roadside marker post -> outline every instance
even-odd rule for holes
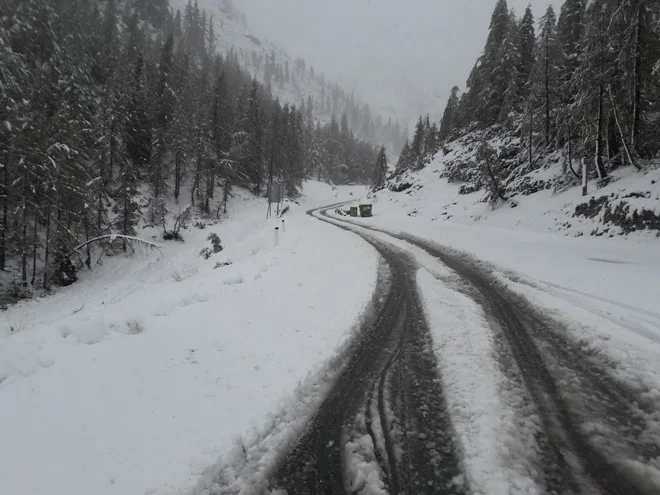
[[[274,246],[277,247],[279,246],[279,227],[276,226],[275,228],[274,241]]]

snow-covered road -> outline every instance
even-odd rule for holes
[[[373,219],[321,218],[355,233],[350,233],[306,215],[304,209],[345,200],[349,195],[316,183],[301,206],[293,206],[276,247],[273,230],[279,219],[264,220],[264,204],[246,195],[236,197],[231,217],[220,224],[185,230],[186,244],[166,244],[161,251],[129,258],[111,258],[74,285],[52,296],[9,308],[0,326],[0,493],[69,495],[96,494],[219,495],[264,488],[315,486],[313,493],[336,493],[339,486],[357,493],[389,493],[414,486],[413,493],[539,494],[547,492],[608,494],[657,493],[660,488],[660,342],[658,256],[647,245],[615,241],[561,239],[557,236],[425,222],[377,213]],[[226,249],[206,260],[198,255],[210,232],[218,232]],[[324,469],[303,470],[316,460]]]
[[[420,493],[473,493],[494,494],[531,493],[656,494],[660,488],[660,435],[659,398],[652,382],[633,384],[617,375],[608,359],[582,344],[560,320],[554,319],[502,282],[485,263],[432,242],[407,235],[386,233],[342,217],[320,218],[357,233],[377,248],[395,274],[389,296],[405,287],[412,299],[404,306],[398,294],[376,319],[384,324],[379,336],[402,329],[399,352],[393,352],[384,342],[370,344],[383,352],[380,362],[354,350],[356,360],[370,362],[387,384],[390,415],[379,415],[379,428],[373,428],[372,373],[347,368],[291,456],[283,461],[284,471],[273,483],[299,493],[295,486],[315,488],[315,493],[336,493],[342,478],[347,493],[397,493],[401,488]],[[415,315],[416,299],[423,301],[437,362],[442,407],[432,407],[428,395],[424,421],[415,421],[410,412],[421,408],[405,403],[418,396],[415,380],[401,387],[401,375],[390,371],[416,369],[418,379],[428,374],[405,352],[406,343],[427,332],[423,319]],[[441,442],[432,420],[448,415],[447,438]],[[446,478],[446,465],[457,465],[450,459],[461,459],[463,477]],[[334,408],[333,397],[350,397],[351,408]],[[308,442],[311,437],[327,440],[325,449]],[[419,456],[419,438],[424,440],[428,456]],[[410,279],[410,266],[419,270],[416,281]],[[386,447],[388,441],[399,441],[394,449]],[[327,456],[333,449],[345,456]],[[391,451],[399,452],[393,464]]]

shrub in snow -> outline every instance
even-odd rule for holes
[[[200,255],[205,259],[208,259],[214,254],[221,252],[223,249],[219,236],[215,233],[211,233],[207,238],[211,243],[211,248],[205,248],[200,251]]]
[[[54,263],[54,268],[51,279],[54,284],[63,287],[71,285],[77,281],[77,270],[75,266],[72,262],[69,255],[65,253],[61,250],[57,250]]]
[[[9,291],[9,294],[13,300],[17,300],[30,298],[32,294],[31,293],[31,289],[28,287],[24,287],[19,279],[15,275],[11,282],[11,287]]]
[[[165,240],[169,240],[184,241],[183,237],[181,235],[178,231],[165,231],[163,234],[163,239]]]
[[[504,167],[502,160],[500,159],[496,150],[494,149],[484,140],[476,153],[475,158],[479,166],[487,192],[485,199],[493,209],[500,202],[506,202],[508,199],[505,193],[505,189],[502,183],[501,178]]]
[[[211,242],[213,251],[213,253],[218,253],[222,251],[223,249],[220,238],[219,237],[216,233],[210,233],[207,239]]]
[[[173,228],[170,232],[164,229],[163,240],[173,240],[182,241],[184,240],[180,233],[180,228],[186,228],[187,223],[190,219],[191,213],[191,206],[189,205],[181,212],[175,216],[175,223]]]
[[[196,267],[187,266],[182,269],[176,268],[171,272],[171,276],[175,282],[179,282],[187,279],[195,275],[198,271]]]
[[[127,320],[126,325],[131,334],[136,335],[141,333],[144,331],[144,327],[142,323],[138,320],[137,319]]]
[[[230,261],[225,261],[223,262],[217,262],[214,267],[214,269],[220,268],[226,266],[228,266],[232,264]]]
[[[11,334],[19,333],[26,329],[31,328],[35,325],[35,317],[34,313],[29,312],[25,311],[21,311],[7,316],[7,321],[9,328]]]

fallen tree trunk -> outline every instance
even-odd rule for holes
[[[80,250],[94,242],[98,242],[105,239],[109,239],[111,242],[118,238],[141,245],[145,245],[152,249],[159,249],[162,247],[160,245],[137,237],[127,235],[119,234],[108,234],[106,235],[99,236],[85,242],[74,248],[71,254],[72,255],[80,252]]]

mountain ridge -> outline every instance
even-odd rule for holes
[[[358,137],[374,144],[385,143],[390,154],[397,155],[407,137],[407,129],[398,122],[395,113],[386,109],[384,105],[374,106],[373,102],[361,101],[360,92],[340,86],[347,79],[340,78],[339,83],[327,79],[323,71],[319,71],[301,57],[294,58],[283,48],[253,32],[249,25],[247,16],[230,0],[197,0],[198,7],[207,12],[213,19],[217,47],[222,54],[235,50],[243,68],[265,86],[269,86],[274,96],[285,103],[298,106],[307,105],[311,96],[314,117],[317,122],[328,123],[334,118],[339,121],[343,113],[347,114],[349,126]],[[170,0],[170,6],[184,15],[188,0]],[[273,63],[268,66],[269,59]]]

